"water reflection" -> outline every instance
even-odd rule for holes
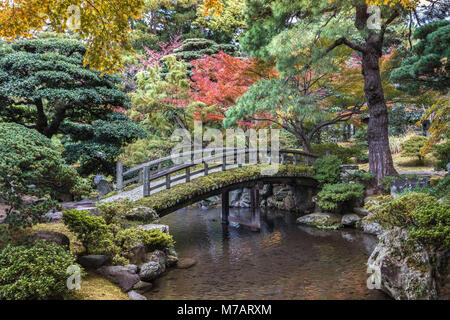
[[[220,208],[207,210],[187,209],[176,212],[161,219],[162,223],[168,224],[176,242],[176,249],[181,257],[194,258],[198,263],[190,269],[172,269],[163,277],[155,281],[154,290],[147,295],[150,299],[387,299],[383,292],[367,290],[366,285],[366,261],[376,242],[373,237],[352,231],[328,231],[296,225],[294,215],[273,211],[261,212],[261,232],[257,233],[242,225],[223,227],[221,223]],[[229,212],[236,218],[251,220],[249,210],[240,209]]]

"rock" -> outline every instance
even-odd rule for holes
[[[353,212],[355,212],[357,214],[361,216],[365,216],[369,215],[369,213],[366,209],[358,207],[354,207],[356,208],[353,208]]]
[[[124,268],[130,272],[133,273],[137,273],[139,268],[138,267],[137,265],[131,264],[127,264],[129,265],[125,265]]]
[[[249,208],[250,206],[250,190],[246,188],[242,189],[240,189],[234,190],[230,192],[230,207]]]
[[[69,238],[65,235],[61,233],[50,231],[40,231],[33,233],[28,239],[29,243],[33,243],[39,240],[43,240],[56,243],[57,244],[61,246],[69,248],[70,246],[70,242]]]
[[[167,260],[165,253],[159,250],[156,250],[151,253],[147,255],[147,261],[150,262],[156,262],[160,264],[162,274],[164,271],[165,273]]]
[[[379,237],[381,239],[368,260],[368,267],[375,272],[374,277],[376,287],[384,291],[396,300],[421,300],[448,299],[450,296],[441,296],[438,294],[446,291],[439,287],[443,285],[436,279],[435,274],[442,272],[439,265],[433,265],[433,261],[436,261],[436,254],[428,251],[418,243],[412,244],[407,242],[408,236],[408,232],[399,228],[395,228],[382,233]],[[445,267],[447,268],[449,260],[449,256],[447,251]],[[444,285],[449,285],[448,277]]]
[[[128,297],[132,300],[149,300],[144,296],[135,291],[131,291],[129,292],[128,293]]]
[[[196,260],[189,258],[181,258],[178,260],[177,267],[179,269],[187,269],[192,267],[197,263]]]
[[[99,199],[105,195],[110,193],[111,191],[112,193],[112,189],[108,181],[104,180],[100,180],[97,185],[97,190],[99,194]]]
[[[342,226],[341,221],[342,218],[339,215],[330,213],[325,213],[317,212],[319,213],[314,213],[303,216],[297,219],[297,223],[309,225],[321,228],[338,228]]]
[[[134,220],[146,222],[150,222],[159,219],[159,217],[155,210],[152,209],[147,207],[137,207],[132,209],[125,214],[126,219],[130,220]]]
[[[397,194],[402,192],[407,189],[412,189],[418,186],[422,188],[426,187],[430,187],[430,179],[428,178],[401,178],[397,179],[393,179],[390,184],[390,187],[391,195],[395,196]]]
[[[356,214],[346,214],[344,215],[343,215],[341,220],[341,224],[345,226],[355,226],[355,225],[359,220],[360,222],[360,217]]]
[[[370,222],[365,219],[361,219],[360,224],[361,227],[364,232],[370,234],[377,235],[381,234],[384,230],[384,228],[377,222]]]
[[[145,225],[141,225],[137,226],[138,229],[147,230],[157,229],[164,233],[169,234],[169,227],[168,225],[156,224],[147,224]]]
[[[131,264],[138,265],[146,261],[146,249],[144,244],[139,242],[140,243],[136,243],[125,253],[125,257],[129,260]]]
[[[373,197],[367,196],[369,197],[364,198],[364,202],[363,200],[364,204],[366,204],[370,201],[373,200]]]
[[[176,256],[168,255],[167,258],[167,267],[171,267],[177,264],[178,262],[178,258]]]
[[[96,270],[97,272],[105,277],[112,282],[116,284],[120,287],[123,292],[127,292],[132,289],[135,284],[140,280],[139,275],[136,274],[137,266],[133,266],[127,265],[129,266],[104,266]]]
[[[142,265],[141,268],[139,275],[140,280],[147,282],[151,281],[155,279],[163,273],[160,263],[156,261],[151,261]]]
[[[105,265],[109,262],[110,258],[108,256],[102,255],[85,255],[87,256],[82,256],[78,258],[78,263],[87,269],[97,269]]]
[[[51,210],[45,214],[44,213],[44,217],[50,219],[52,221],[58,221],[62,219],[62,213],[61,211]]]
[[[94,184],[97,185],[101,182],[99,181],[105,180],[105,177],[102,175],[96,175],[93,179]]]
[[[142,294],[146,293],[151,290],[153,286],[152,283],[148,282],[140,281],[134,285],[133,290],[134,290],[139,293]]]
[[[281,210],[292,211],[296,208],[296,205],[295,200],[292,195],[288,195],[282,202],[280,208]]]
[[[448,163],[447,163],[446,167],[446,171],[449,172],[450,172],[450,162]]]

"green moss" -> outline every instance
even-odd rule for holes
[[[230,184],[254,180],[264,176],[260,172],[265,166],[252,165],[220,172],[214,172],[207,176],[198,178],[188,183],[180,184],[175,186],[170,189],[159,192],[146,198],[141,199],[136,202],[138,206],[145,206],[153,209],[158,212],[164,209],[169,208],[186,201],[193,197]],[[312,177],[314,173],[314,168],[298,165],[280,165],[276,176]]]
[[[118,194],[118,191],[113,191],[103,196],[102,199],[106,199],[113,196]]]

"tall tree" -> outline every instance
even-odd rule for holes
[[[289,47],[292,53],[288,58],[282,58],[276,67],[281,71],[288,69],[289,65],[296,65],[296,52],[308,49],[310,59],[308,63],[303,64],[302,68],[308,69],[318,64],[322,64],[323,57],[330,54],[339,47],[346,46],[355,51],[362,57],[361,68],[364,79],[364,89],[365,97],[370,113],[370,118],[368,127],[370,172],[375,174],[378,182],[385,176],[397,175],[389,148],[388,127],[388,113],[381,78],[379,60],[383,53],[386,36],[390,33],[389,26],[400,18],[407,16],[409,8],[417,5],[418,1],[412,0],[393,0],[389,1],[375,0],[322,0],[314,1],[302,0],[293,2],[284,0],[247,0],[245,12],[250,27],[241,40],[243,47],[253,55],[267,58],[273,56],[272,52],[280,47]],[[380,13],[379,17],[377,9],[368,5],[379,5]],[[214,7],[219,1],[210,1]]]
[[[101,76],[99,72],[93,71],[83,67],[83,57],[86,51],[81,41],[70,39],[38,39],[17,41],[12,44],[12,50],[0,55],[0,100],[4,102],[0,106],[0,118],[4,121],[16,122],[35,129],[46,136],[51,137],[58,132],[62,122],[67,118],[73,121],[88,121],[101,118],[103,114],[111,112],[111,107],[128,107],[127,95],[118,89],[119,77],[106,75]]]

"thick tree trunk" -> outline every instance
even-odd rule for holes
[[[55,134],[58,132],[60,125],[63,121],[65,118],[65,114],[68,107],[69,106],[59,103],[57,103],[55,109],[56,109],[55,114],[50,124],[43,130],[42,134],[49,138],[50,138]]]
[[[370,113],[368,128],[369,160],[369,171],[376,175],[376,181],[379,186],[384,176],[392,176],[398,174],[394,167],[389,145],[388,128],[388,114],[382,86],[379,63],[379,59],[381,56],[381,44],[376,40],[370,38],[366,40],[366,50],[363,54],[362,65],[362,70],[364,78],[364,90]]]

